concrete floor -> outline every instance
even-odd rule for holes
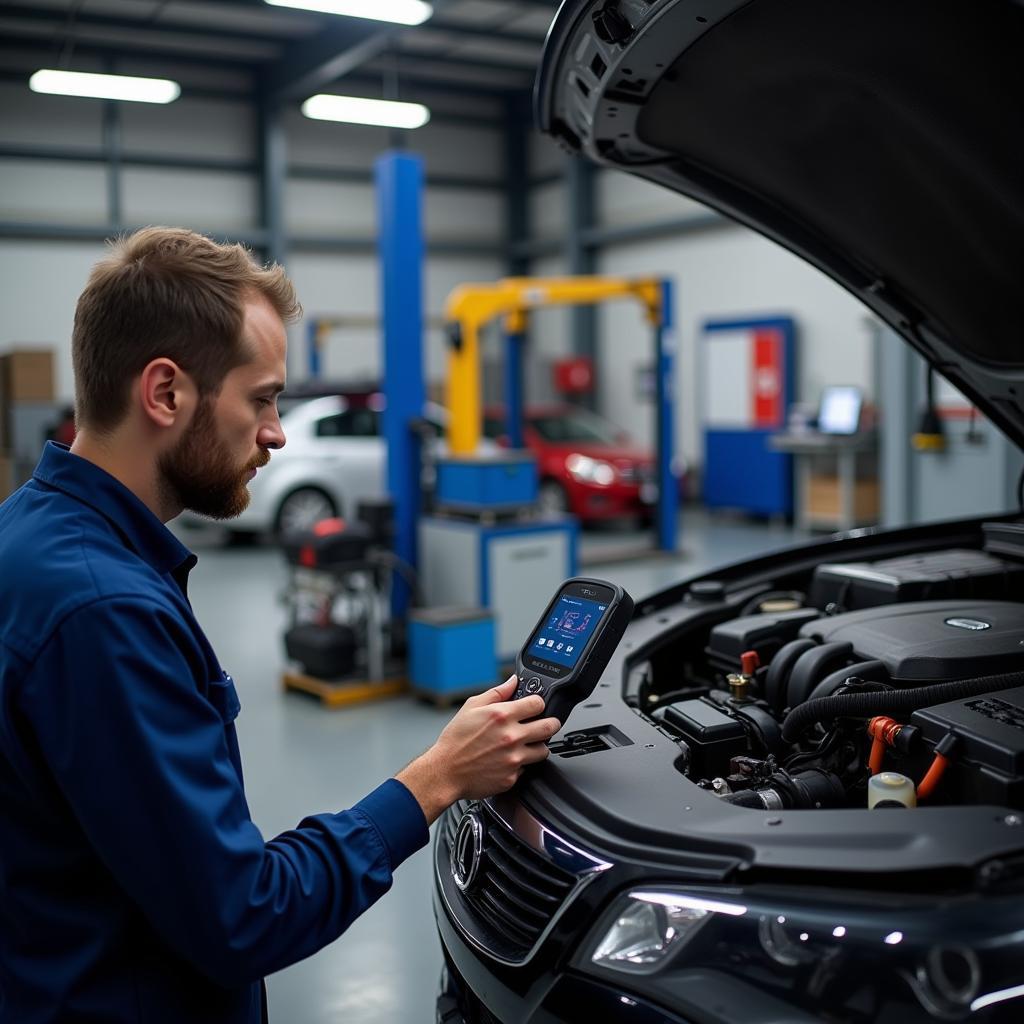
[[[219,530],[181,531],[182,539],[201,556],[189,587],[194,608],[222,663],[236,681],[242,703],[238,726],[252,816],[267,837],[294,826],[304,815],[348,807],[430,745],[451,715],[407,697],[335,711],[279,689],[285,609],[278,598],[286,582],[286,566],[274,547],[223,547]],[[283,1024],[431,1024],[441,955],[432,917],[430,854],[424,849],[399,870],[393,889],[330,948],[268,979],[271,1021]],[[642,537],[613,530],[585,534],[581,555],[587,571],[616,580],[638,598],[712,567],[799,542],[800,534],[784,525],[766,525],[688,510],[682,518],[679,557],[637,558],[598,567],[594,558],[622,555],[624,545],[636,548]]]

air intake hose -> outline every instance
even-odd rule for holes
[[[818,722],[840,716],[869,718],[878,715],[897,715],[933,705],[984,694],[1024,684],[1024,672],[1006,673],[880,693],[845,694],[813,699],[797,707],[787,715],[782,728],[783,741],[793,743],[807,727]]]

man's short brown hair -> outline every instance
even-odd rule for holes
[[[280,266],[261,267],[243,246],[220,244],[194,232],[179,228],[149,227],[112,242],[110,251],[94,268],[77,305],[72,340],[77,425],[104,432],[118,425],[127,413],[131,383],[154,358],[165,357],[176,363],[193,378],[201,395],[216,394],[229,371],[247,360],[242,334],[245,301],[255,295],[265,296],[285,323],[297,319],[301,312],[291,283]]]

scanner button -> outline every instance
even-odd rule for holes
[[[532,694],[540,693],[543,689],[543,685],[540,679],[536,677],[532,677],[529,681],[526,686],[527,693]]]

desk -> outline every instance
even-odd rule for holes
[[[876,524],[878,519],[877,483],[874,464],[877,458],[878,437],[875,431],[848,435],[834,435],[814,432],[772,435],[769,439],[769,448],[797,456],[797,480],[796,525],[802,529],[821,528],[848,530],[860,525]],[[814,475],[814,463],[825,458],[836,460],[838,482],[838,504],[834,516],[812,508],[811,496],[821,478]],[[858,468],[870,468],[870,478],[858,482]]]

